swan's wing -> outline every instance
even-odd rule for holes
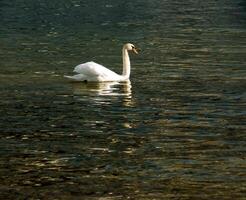
[[[79,74],[83,74],[87,76],[103,76],[108,77],[112,76],[116,76],[118,75],[114,72],[101,65],[96,63],[92,61],[90,62],[84,63],[79,65],[74,68],[74,72],[78,73]]]

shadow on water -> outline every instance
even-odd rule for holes
[[[124,96],[130,98],[131,98],[131,82],[129,81],[127,82],[121,82],[123,83],[115,82],[111,82],[93,83],[75,83],[73,84],[74,94],[77,95],[90,95],[107,96]]]
[[[120,101],[125,102],[121,105],[124,106],[131,106],[132,96],[132,89],[131,82],[130,81],[126,82],[114,82],[92,83],[73,83],[72,85],[74,97],[76,100],[81,101],[87,102],[91,104],[108,104],[112,105],[114,102],[116,103]]]

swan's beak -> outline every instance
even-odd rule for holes
[[[132,49],[135,54],[138,54],[138,49],[134,48]]]

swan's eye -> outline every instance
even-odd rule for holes
[[[133,49],[136,47],[132,46],[132,50]]]

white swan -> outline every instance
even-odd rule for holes
[[[138,54],[138,52],[136,48],[133,44],[128,43],[123,46],[122,52],[123,62],[123,71],[122,75],[120,75],[116,73],[101,65],[91,61],[91,62],[84,63],[79,65],[74,68],[73,72],[75,72],[78,74],[71,76],[64,76],[67,78],[77,81],[99,82],[106,82],[119,81],[117,82],[124,81],[128,81],[130,76],[130,68],[131,68],[130,64],[130,60],[129,56],[128,51],[132,51],[136,54]]]

